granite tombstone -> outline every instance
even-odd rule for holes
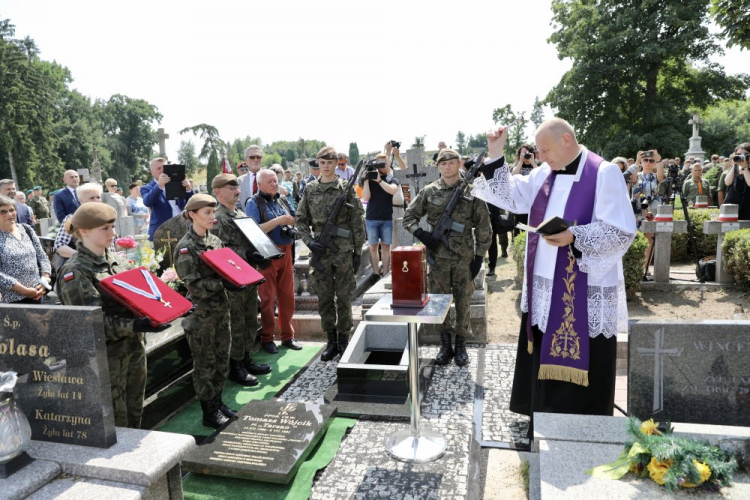
[[[29,420],[34,440],[107,448],[116,442],[115,427],[102,315],[100,307],[44,306],[4,305],[0,305],[0,371],[16,371],[19,377],[15,390],[17,403]]]
[[[407,150],[407,168],[403,170],[394,170],[394,176],[400,181],[404,194],[405,204],[414,199],[422,189],[430,183],[435,181],[441,176],[438,167],[427,167],[424,165],[423,150],[419,149]],[[405,230],[401,224],[401,219],[399,219],[397,225],[398,241],[399,245],[413,245],[416,241],[412,234]],[[426,230],[431,230],[425,219],[420,222],[420,227]]]
[[[632,321],[628,340],[628,411],[642,420],[653,417],[657,420],[705,424],[750,426],[750,325],[749,321],[709,321],[691,322],[669,321]]]
[[[188,227],[185,220],[179,215],[167,220],[155,230],[153,240],[154,249],[157,253],[164,249],[165,255],[161,265],[162,269],[173,266],[173,253],[176,245],[188,231]]]
[[[238,418],[203,442],[200,446],[183,459],[182,467],[190,472],[285,484],[291,481],[299,468],[325,432],[328,420],[336,414],[336,407],[304,403],[273,401],[253,401],[238,412]]]

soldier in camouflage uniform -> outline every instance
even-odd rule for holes
[[[114,224],[117,212],[111,207],[102,203],[85,203],[72,216],[70,230],[79,240],[77,251],[60,270],[59,295],[62,304],[74,306],[100,306],[102,310],[115,420],[116,426],[140,428],[146,381],[146,360],[144,332],[156,332],[164,330],[170,325],[151,327],[149,318],[135,318],[132,313],[107,293],[101,294],[98,285],[100,280],[129,269],[125,260],[108,249],[115,237]]]
[[[258,329],[258,285],[253,285],[243,290],[229,295],[232,339],[230,353],[230,368],[228,378],[237,383],[247,386],[256,386],[259,380],[253,375],[270,373],[271,369],[268,365],[255,363],[251,358],[251,353],[254,346]],[[256,265],[264,265],[271,262],[255,251],[232,220],[248,217],[243,212],[234,208],[240,197],[239,182],[234,174],[219,174],[212,181],[212,189],[219,203],[216,212],[217,222],[210,231],[219,238],[223,245],[230,248],[249,262]]]
[[[214,226],[216,201],[212,196],[205,194],[196,194],[189,199],[182,214],[184,218],[192,221],[193,225],[176,246],[174,257],[177,273],[184,282],[188,290],[188,297],[195,306],[195,312],[182,323],[193,357],[193,386],[203,411],[203,425],[216,428],[227,423],[229,418],[236,418],[236,412],[225,405],[222,399],[222,394],[229,367],[229,354],[231,342],[230,321],[230,306],[226,291],[237,291],[242,290],[224,280],[202,261],[199,255],[205,251],[215,250],[223,247],[221,241],[209,231]]]
[[[27,200],[27,204],[33,211],[37,220],[39,220],[50,217],[50,209],[49,204],[45,197],[42,194],[42,190],[41,186],[35,186],[33,189],[33,198]]]
[[[340,250],[336,254],[314,239],[315,235],[320,234],[331,212],[333,204],[337,197],[346,191],[347,182],[338,178],[335,172],[337,161],[337,154],[333,147],[324,147],[318,152],[317,159],[320,171],[320,176],[306,185],[304,192],[297,209],[297,227],[303,241],[318,258],[323,266],[322,272],[310,266],[312,290],[318,295],[318,308],[323,329],[326,333],[328,341],[320,360],[329,361],[346,349],[352,324],[352,297],[356,286],[354,276],[355,270],[359,268],[362,248],[365,240],[364,210],[361,202],[352,189],[347,194],[347,201],[342,207],[335,222],[336,226],[349,232],[348,237],[335,236],[334,242]]]
[[[492,231],[487,207],[484,201],[471,196],[469,186],[451,214],[452,220],[466,226],[463,233],[451,233],[448,238],[450,250],[441,242],[434,239],[430,233],[418,227],[420,219],[426,215],[428,223],[433,227],[437,223],[460,180],[460,155],[452,149],[442,149],[438,155],[437,162],[442,177],[425,187],[409,205],[403,218],[403,226],[426,246],[435,261],[428,274],[429,293],[452,294],[455,302],[456,320],[455,329],[449,315],[443,324],[441,334],[441,348],[436,358],[436,363],[442,365],[448,364],[455,353],[455,365],[464,366],[470,361],[465,348],[465,338],[470,334],[470,304],[474,289],[473,280],[480,270],[483,258],[491,243]],[[452,334],[455,330],[455,352],[452,345]]]

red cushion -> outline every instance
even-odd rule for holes
[[[246,286],[258,284],[264,281],[263,276],[249,264],[237,255],[232,249],[226,247],[220,249],[202,252],[200,256],[203,261],[224,279],[236,286]]]
[[[111,295],[112,297],[134,313],[138,317],[149,317],[153,326],[169,323],[187,313],[192,307],[192,303],[170,287],[153,274],[147,271],[151,275],[156,286],[161,295],[164,302],[140,295],[114,283],[115,279],[129,284],[150,294],[151,290],[142,272],[145,268],[142,267],[119,273],[100,281],[101,288]],[[168,307],[163,303],[169,303]]]

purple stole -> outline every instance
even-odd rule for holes
[[[558,380],[588,386],[589,348],[588,314],[587,299],[588,278],[586,273],[581,272],[570,247],[558,247],[547,330],[543,332],[538,379]],[[579,181],[574,182],[567,200],[563,218],[568,221],[573,221],[573,225],[585,225],[591,222],[594,206],[598,169],[604,160],[589,150]],[[527,263],[527,307],[529,316],[526,324],[529,355],[533,352],[532,315],[533,275],[537,246],[540,242],[540,235],[528,232]],[[558,173],[552,170],[536,195],[529,214],[529,225],[536,227],[543,222],[551,191]]]

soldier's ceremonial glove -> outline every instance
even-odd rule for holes
[[[250,264],[259,268],[260,269],[264,269],[271,265],[271,260],[263,256],[259,252],[252,250],[248,250],[245,255],[246,255],[246,259]]]
[[[230,282],[224,279],[222,279],[224,287],[227,291],[232,292],[238,292],[243,290],[246,289],[246,286],[237,286]]]
[[[133,329],[135,332],[152,333],[157,333],[165,330],[171,326],[171,324],[161,324],[155,327],[151,325],[151,320],[147,317],[135,319],[134,322]]]
[[[315,255],[320,255],[324,253],[326,249],[325,245],[324,245],[318,241],[312,240],[308,246],[312,253],[317,254]]]
[[[483,261],[483,257],[481,256],[475,255],[473,260],[471,264],[470,265],[471,277],[472,275],[472,280],[475,279],[479,272],[481,268]]]
[[[190,316],[195,312],[196,308],[196,306],[194,305],[181,317],[186,318]]]
[[[357,254],[356,251],[353,255],[352,265],[353,271],[356,274],[360,266],[361,262],[361,254]]]
[[[425,247],[434,252],[439,248],[440,242],[432,236],[432,234],[428,232],[421,228],[418,228],[413,234],[417,239],[423,243]]]

